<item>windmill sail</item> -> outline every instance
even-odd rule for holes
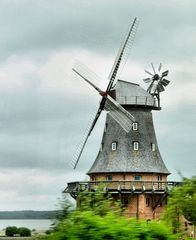
[[[73,71],[88,83],[95,89],[100,93],[102,92],[100,88],[99,88],[85,77],[77,70],[74,68],[72,68]]]
[[[163,86],[167,86],[170,82],[170,81],[166,79],[162,79],[161,82]]]
[[[105,96],[103,96],[97,113],[95,118],[96,122],[95,120],[92,125],[94,126],[100,115],[102,110],[104,109],[110,112],[109,114],[121,125],[122,123],[122,126],[126,132],[129,132],[131,128],[132,124],[133,120],[134,122],[134,117],[127,111],[118,103],[111,97],[106,93],[105,92]],[[75,69],[73,67],[73,71],[76,73],[83,79],[88,83],[101,94],[103,93],[103,91],[97,87],[97,86],[87,79]],[[127,127],[124,126],[127,124]]]
[[[149,71],[145,69],[144,71],[148,74],[152,76],[154,75]]]
[[[99,108],[95,115],[93,115],[93,116],[90,120],[87,127],[85,132],[79,144],[78,145],[76,150],[70,163],[70,166],[74,168],[72,169],[75,169],[78,163],[84,148],[87,142],[88,138],[90,135],[98,119],[100,114],[101,114],[101,110],[100,112]]]
[[[133,22],[129,30],[127,35],[120,48],[117,55],[110,73],[108,78],[110,81],[107,88],[107,91],[110,91],[112,87],[115,80],[122,70],[124,65],[125,64],[129,54],[130,50],[131,47],[134,40],[137,29],[138,22],[137,18],[134,18]]]
[[[160,63],[158,68],[158,72],[160,72],[162,67],[162,63]]]
[[[84,148],[91,133],[94,128],[99,117],[101,113],[102,104],[103,100],[105,101],[104,105],[104,109],[107,111],[109,111],[109,115],[118,122],[121,127],[128,133],[131,129],[132,128],[132,124],[135,120],[135,118],[119,104],[112,98],[109,96],[108,95],[106,100],[106,98],[102,98],[102,101],[100,102],[100,106],[94,117],[89,123],[86,130],[84,135],[79,145],[78,146],[76,151],[70,163],[71,166],[75,169],[78,163]]]
[[[108,111],[111,116],[119,123],[126,132],[130,132],[132,125],[133,120],[134,122],[134,117],[128,112],[119,104],[113,99],[108,95],[113,86],[114,81],[117,77],[117,73],[119,73],[119,68],[122,67],[122,63],[125,62],[128,56],[129,50],[134,39],[137,27],[138,21],[137,23],[137,18],[135,18],[127,35],[119,51],[111,71],[109,77],[109,82],[105,92],[103,91],[94,84],[94,80],[99,78],[95,74],[85,66],[78,62],[75,63],[75,67],[72,70],[78,75],[95,89],[97,90],[102,97],[99,107],[95,116],[93,120],[89,125],[87,130],[74,156],[72,161],[72,165],[75,169],[77,165],[82,153],[88,139],[101,113],[104,109]]]
[[[92,84],[97,85],[101,82],[101,78],[94,72],[88,67],[79,61],[77,60],[75,60],[74,64],[74,68],[73,66],[72,70],[85,80],[87,80],[91,82],[90,84],[92,85],[94,85]]]
[[[107,100],[105,106],[105,110],[109,111],[109,115],[115,119],[119,124],[127,133],[131,130],[132,126],[132,124],[135,120],[135,118],[119,104],[112,98],[109,96],[108,95]]]

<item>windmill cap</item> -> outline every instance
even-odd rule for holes
[[[115,92],[115,100],[122,105],[126,105],[141,106],[149,107],[151,108],[158,109],[158,104],[155,98],[153,98],[151,94],[150,94],[138,84],[133,83],[122,80],[118,80],[112,90],[116,91]]]

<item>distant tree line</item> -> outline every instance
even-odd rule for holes
[[[52,219],[56,218],[57,215],[59,215],[59,211],[37,211],[25,210],[23,211],[0,211],[0,219]]]

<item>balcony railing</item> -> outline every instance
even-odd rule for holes
[[[72,182],[67,184],[67,188],[64,191],[64,193],[70,193],[74,198],[77,197],[78,193],[86,190],[91,191],[96,191],[101,185],[105,192],[116,193],[138,193],[136,194],[144,193],[148,193],[161,194],[167,192],[168,192],[175,186],[179,185],[180,183],[181,182],[176,182],[170,181],[166,182],[160,181],[134,181],[121,180],[117,181],[102,181],[76,182]]]
[[[118,99],[117,100],[120,104],[124,105],[122,104],[133,105],[142,105],[147,106],[158,107],[158,103],[156,99],[151,97],[143,96],[120,96],[116,98]]]

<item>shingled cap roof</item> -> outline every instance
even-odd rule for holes
[[[127,82],[122,80],[118,80],[115,86],[114,85],[115,95],[116,101],[122,105],[133,105],[148,106],[154,108],[158,108],[158,106],[156,100],[146,91],[137,84],[129,82]]]
[[[147,106],[145,105],[141,105],[137,107],[133,107],[132,104],[123,105],[125,109],[129,111],[135,118],[139,126],[138,131],[131,131],[127,134],[122,128],[112,117],[107,114],[106,122],[101,147],[96,159],[88,173],[88,174],[99,173],[125,172],[134,173],[155,173],[170,174],[164,163],[162,159],[159,151],[155,133],[153,123],[152,115],[151,111],[152,109],[151,105]],[[138,85],[122,81],[118,81],[115,87],[116,93],[116,99],[119,103],[119,98],[123,96],[128,97],[136,96],[141,97],[146,97],[152,100],[152,96],[143,89]],[[133,147],[133,142],[136,141],[139,143],[139,150],[134,152]],[[111,147],[113,142],[117,142],[117,148],[114,152]],[[155,144],[155,151],[152,151],[152,143]]]

